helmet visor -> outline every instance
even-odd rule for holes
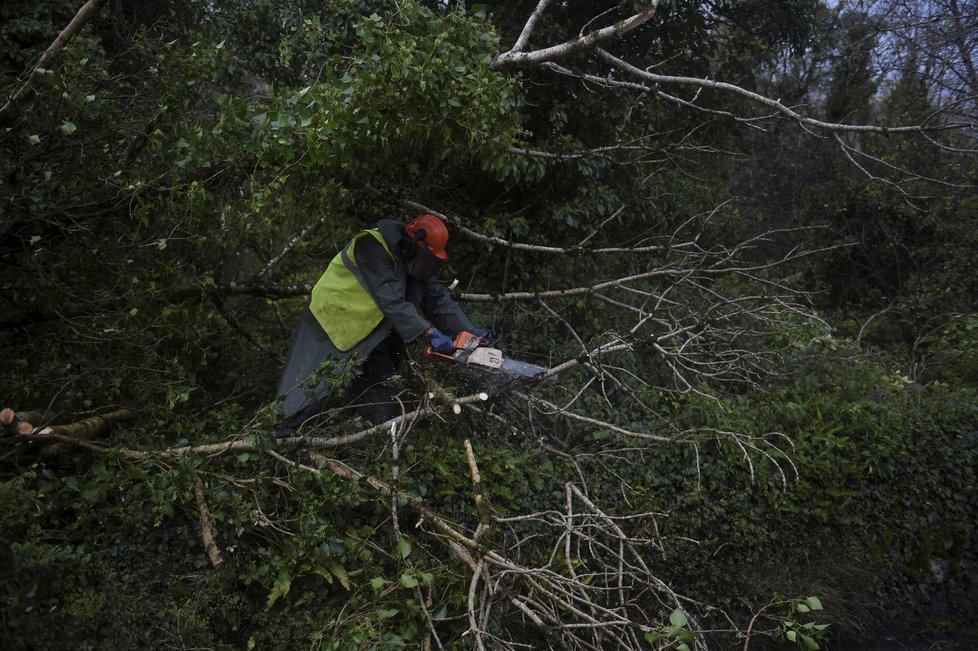
[[[435,253],[426,247],[419,247],[416,255],[408,262],[407,267],[408,273],[415,278],[422,280],[430,280],[435,277],[442,267],[445,265],[446,261],[438,257]]]

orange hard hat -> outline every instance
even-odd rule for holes
[[[448,257],[446,249],[449,236],[447,227],[441,219],[431,214],[421,214],[405,226],[406,233],[416,242],[419,247],[424,248],[426,243],[428,249],[438,258],[445,261]]]

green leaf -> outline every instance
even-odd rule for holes
[[[661,638],[661,634],[656,631],[648,631],[644,633],[644,639],[651,644],[656,644]]]
[[[333,577],[331,573],[325,568],[321,566],[316,566],[313,571],[316,575],[322,576],[331,586],[333,583]]]
[[[331,564],[329,568],[332,574],[338,579],[345,589],[349,590],[351,586],[347,572],[344,567],[337,564]]]
[[[403,573],[400,578],[401,584],[406,588],[414,588],[419,585],[419,581],[415,577],[408,573]]]
[[[806,605],[802,603],[797,603],[796,606],[797,611],[801,613],[806,613],[810,612],[811,609]]]
[[[379,617],[381,621],[388,619],[398,614],[400,612],[396,609],[385,609],[380,612]]]
[[[401,559],[405,559],[411,554],[412,550],[412,546],[410,542],[407,538],[401,537],[397,543],[397,548],[398,554]]]
[[[811,596],[806,598],[805,602],[808,607],[812,610],[823,610],[823,606],[817,596]]]
[[[381,589],[386,585],[390,583],[388,580],[382,577],[374,577],[369,582],[371,586],[375,591],[379,591]]]
[[[786,637],[789,641],[794,642],[797,640],[797,634],[794,630],[790,630],[786,632]]]
[[[807,651],[816,651],[820,648],[817,642],[812,638],[806,635],[802,634],[800,637],[803,648]]]
[[[82,497],[91,504],[95,504],[101,501],[101,491],[97,488],[89,488],[82,493]]]
[[[64,121],[60,128],[61,132],[65,135],[70,135],[75,132],[77,128],[75,124],[69,121]]]
[[[680,608],[676,608],[670,615],[670,622],[673,626],[678,627],[684,627],[687,623],[687,619],[686,617]]]
[[[40,144],[41,141],[40,136],[35,134],[28,137],[28,140],[31,145],[35,145]]]
[[[690,651],[690,649],[688,645],[684,642],[680,643],[677,647],[677,651]]]
[[[276,580],[268,596],[266,608],[270,608],[279,598],[287,595],[291,587],[292,577],[288,572],[283,572]]]

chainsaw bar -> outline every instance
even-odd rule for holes
[[[435,352],[429,346],[426,350],[427,355],[457,362],[489,371],[498,371],[505,374],[526,377],[535,377],[549,370],[549,368],[517,360],[507,359],[499,349],[479,345],[483,341],[467,332],[462,332],[456,337],[454,354],[448,355]],[[554,375],[545,379],[555,381],[558,377]]]
[[[548,368],[521,361],[509,359],[504,359],[500,367],[503,372],[530,377],[534,377],[549,370]],[[554,375],[547,378],[549,380],[556,380],[558,376]]]

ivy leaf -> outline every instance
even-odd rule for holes
[[[400,578],[402,586],[406,588],[414,588],[419,585],[419,581],[409,573],[403,573]]]
[[[409,540],[403,537],[400,537],[397,543],[397,548],[398,554],[401,559],[406,559],[411,554],[412,550],[412,546]]]
[[[83,491],[82,496],[85,500],[91,504],[95,504],[101,501],[102,497],[101,491],[96,487],[92,487],[94,488],[89,488]]]
[[[40,144],[41,141],[40,136],[35,134],[28,137],[28,139],[29,143],[33,146],[34,145]]]
[[[70,135],[74,133],[77,129],[76,125],[71,122],[66,120],[60,127],[61,132],[65,135]]]

